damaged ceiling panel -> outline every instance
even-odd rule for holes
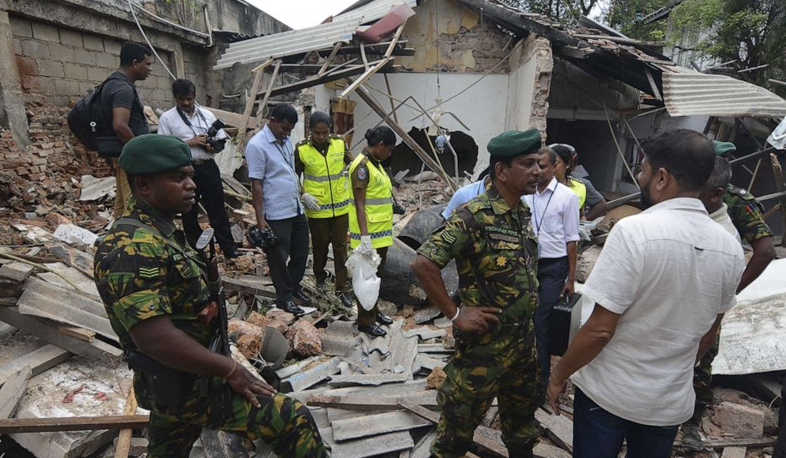
[[[382,18],[395,7],[400,5],[405,4],[412,8],[417,6],[417,0],[375,0],[363,6],[338,15],[333,19],[334,21],[353,20],[357,20],[361,24],[372,22]]]
[[[350,18],[316,26],[233,43],[229,47],[212,69],[217,70],[228,68],[237,63],[244,64],[259,62],[291,55],[299,54],[331,47],[338,42],[349,43],[360,24],[360,18]]]
[[[739,117],[764,117],[783,118],[786,114],[786,100],[759,86],[726,76],[706,74],[690,71],[684,71],[679,73],[664,72],[662,76],[665,106],[671,116],[701,115]]]

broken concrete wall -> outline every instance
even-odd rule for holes
[[[545,138],[546,124],[546,118],[549,108],[549,99],[553,59],[549,40],[532,35],[519,42],[510,57],[511,74],[507,88],[510,96],[510,101],[507,106],[507,117],[505,125],[508,130],[525,130],[531,128],[540,128]]]
[[[415,9],[416,15],[409,19],[401,37],[408,41],[407,46],[417,49],[415,56],[398,58],[397,62],[406,69],[414,72],[437,71],[465,73],[475,72],[482,73],[491,69],[507,55],[511,38],[489,21],[483,20],[479,14],[461,5],[455,0],[425,0]],[[509,71],[507,62],[503,62],[493,72],[503,74]]]

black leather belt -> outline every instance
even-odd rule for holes
[[[210,162],[214,160],[212,159],[195,159],[191,161],[193,165],[202,165],[208,162]]]

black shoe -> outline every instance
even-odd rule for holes
[[[310,296],[305,293],[302,289],[296,291],[293,295],[294,298],[299,300],[299,301],[305,305],[313,303],[310,297]]]
[[[305,315],[305,311],[296,304],[291,300],[287,300],[282,304],[278,304],[278,308],[284,311],[292,314],[296,317],[299,317]]]
[[[376,316],[376,320],[379,324],[384,325],[389,325],[393,324],[393,320],[389,317],[385,315],[380,312],[378,312]]]
[[[682,436],[682,446],[690,450],[695,451],[699,451],[703,450],[703,443],[697,425],[690,423],[686,423],[682,425],[683,438]]]
[[[337,296],[343,306],[349,309],[351,309],[354,305],[353,301],[350,295],[346,292],[339,292],[341,293],[337,293]]]
[[[367,334],[373,337],[382,337],[386,335],[386,331],[381,328],[375,324],[371,325],[358,325],[358,330]]]

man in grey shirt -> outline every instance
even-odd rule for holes
[[[293,146],[289,138],[291,132],[298,120],[297,112],[293,106],[288,104],[279,104],[272,110],[267,124],[246,145],[246,159],[252,184],[252,197],[256,215],[257,225],[262,231],[270,227],[280,241],[280,247],[285,254],[281,257],[268,255],[269,266],[276,291],[278,307],[297,316],[305,312],[292,300],[295,298],[308,304],[310,300],[301,289],[300,284],[305,271],[309,249],[309,232],[307,220],[300,198],[300,185],[295,169]],[[289,263],[285,262],[289,256]]]

